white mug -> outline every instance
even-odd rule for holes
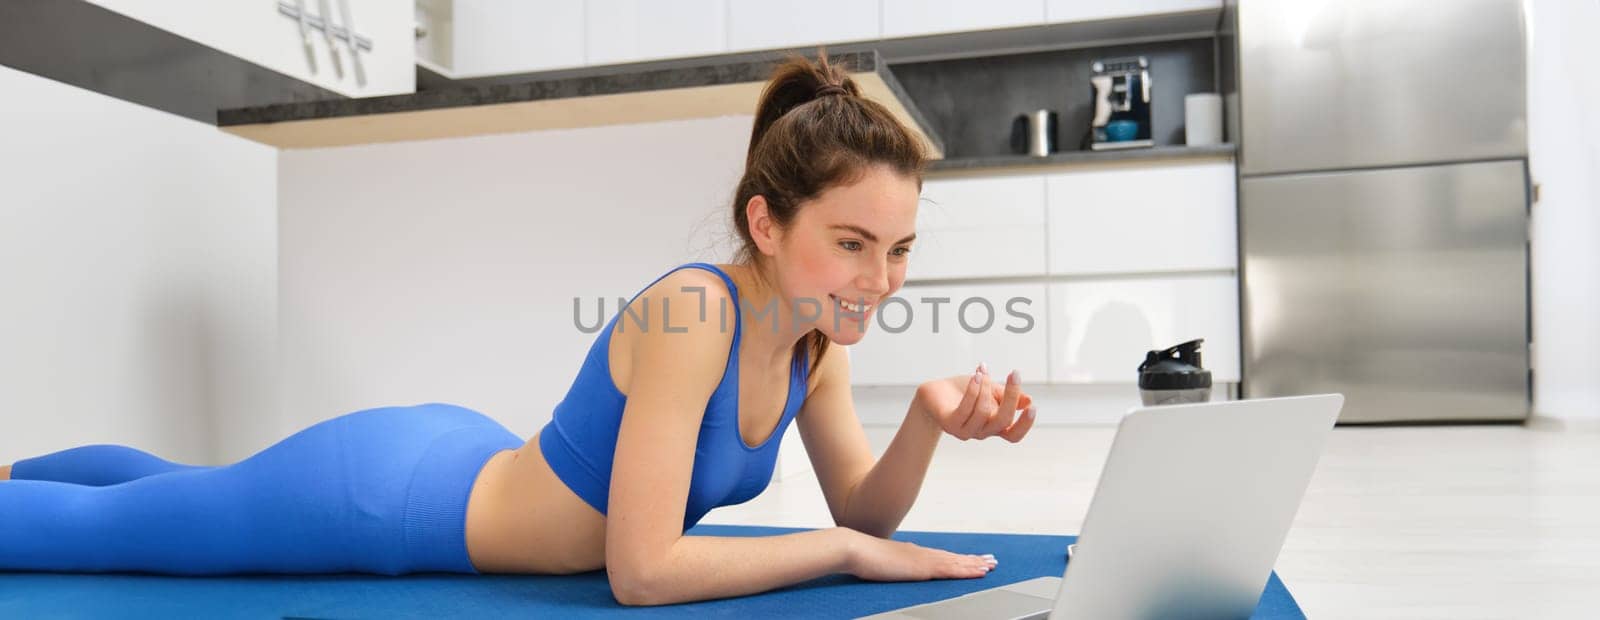
[[[1221,144],[1222,140],[1222,99],[1218,93],[1193,93],[1185,96],[1185,144],[1193,146]]]

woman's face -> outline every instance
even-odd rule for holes
[[[880,303],[902,287],[913,241],[919,196],[916,180],[898,174],[882,165],[870,167],[856,183],[829,188],[800,209],[791,225],[782,235],[781,252],[776,261],[785,295],[791,299],[795,324],[805,332],[808,322],[836,343],[846,345],[857,343],[864,335]]]

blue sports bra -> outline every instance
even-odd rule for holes
[[[698,436],[683,528],[689,529],[714,507],[742,503],[756,496],[769,485],[782,435],[804,402],[809,371],[808,354],[797,357],[791,364],[789,388],[783,413],[771,436],[758,446],[748,446],[740,433],[738,419],[738,356],[741,334],[737,288],[731,278],[718,267],[705,263],[686,263],[655,279],[652,285],[679,269],[690,267],[712,271],[724,280],[732,297],[734,309],[734,331],[729,357],[721,380],[708,400]],[[565,398],[555,407],[552,419],[541,429],[539,443],[542,454],[558,478],[600,513],[606,514],[614,453],[626,398],[613,384],[607,355],[613,326],[622,313],[621,307],[596,338]],[[633,296],[630,302],[648,289],[648,285]]]

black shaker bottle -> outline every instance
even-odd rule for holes
[[[1208,402],[1213,382],[1210,371],[1201,367],[1200,346],[1204,339],[1195,339],[1163,350],[1149,351],[1139,367],[1139,385],[1143,404],[1147,406]]]

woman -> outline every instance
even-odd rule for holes
[[[870,101],[822,55],[818,64],[796,57],[779,67],[762,95],[732,215],[744,245],[733,264],[690,263],[668,271],[640,292],[601,331],[552,421],[527,443],[480,413],[446,404],[368,409],[315,424],[236,464],[212,468],[174,464],[132,448],[94,444],[0,467],[0,498],[0,570],[143,571],[176,574],[372,572],[568,573],[606,568],[617,601],[630,605],[662,604],[752,594],[842,571],[873,581],[980,577],[995,565],[993,558],[955,554],[888,539],[912,505],[939,437],[1023,439],[1036,415],[1013,372],[1001,386],[986,371],[922,383],[891,446],[875,464],[852,406],[847,356],[830,346],[860,341],[877,303],[894,293],[904,280],[925,160],[918,141],[880,105]],[[762,538],[691,537],[681,535],[713,507],[743,502],[766,488],[784,429],[796,420],[837,527]]]

